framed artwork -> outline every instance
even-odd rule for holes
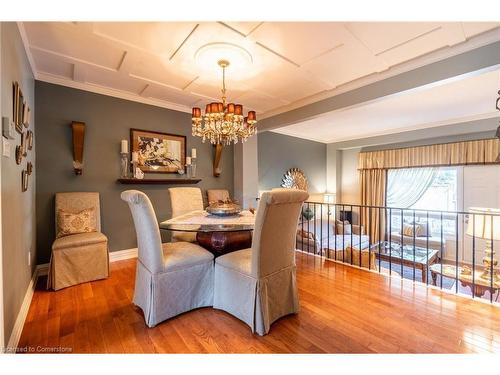
[[[27,148],[28,150],[32,150],[33,144],[33,133],[30,129],[29,131],[28,129],[26,139]]]
[[[186,153],[186,136],[170,134],[166,133],[136,129],[131,129],[130,134],[131,152],[138,152],[138,166],[143,172],[166,173],[177,173],[178,170],[184,168]]]
[[[13,122],[15,125],[16,130],[21,134],[23,130],[22,118],[23,108],[23,96],[20,89],[18,82],[13,82],[13,115],[12,113]]]

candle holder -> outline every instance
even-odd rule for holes
[[[194,178],[193,177],[192,165],[188,164],[186,164],[186,174],[188,179]]]
[[[191,160],[191,172],[192,178],[196,178],[196,158],[192,157]]]
[[[121,155],[120,164],[120,177],[123,178],[128,178],[129,176],[129,166],[128,153],[121,152],[123,153],[119,154]]]

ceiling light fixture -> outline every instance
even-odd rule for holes
[[[207,139],[213,144],[218,144],[229,145],[232,143],[236,144],[240,141],[245,141],[256,132],[256,115],[255,111],[249,111],[246,118],[243,115],[243,107],[241,104],[227,103],[226,102],[225,70],[229,65],[229,60],[219,60],[218,64],[222,69],[222,102],[213,102],[206,105],[205,113],[202,117],[201,108],[195,107],[192,110],[192,135],[200,137],[204,143]]]

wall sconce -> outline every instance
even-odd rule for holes
[[[84,136],[85,132],[85,123],[81,122],[77,122],[73,121],[71,125],[72,129],[73,153],[73,163],[74,171],[76,175],[82,175],[83,165]]]

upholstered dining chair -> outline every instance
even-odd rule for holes
[[[283,316],[298,312],[299,306],[296,281],[295,248],[297,226],[302,204],[308,197],[308,193],[304,191],[291,189],[278,189],[262,194],[256,214],[255,226],[251,248],[237,251],[216,258],[215,269],[214,298],[214,308],[221,309],[240,319],[251,327],[252,331],[260,335],[264,335],[268,333],[273,322]]]
[[[207,190],[207,194],[208,202],[209,204],[213,202],[224,201],[228,200],[230,198],[229,191],[225,189],[209,189]]]
[[[65,192],[55,194],[55,214],[56,238],[52,246],[52,251],[47,282],[47,287],[56,290],[82,283],[106,278],[109,274],[109,265],[108,242],[107,237],[101,232],[100,205],[99,192]]]
[[[143,310],[147,326],[152,327],[165,320],[187,311],[201,307],[212,306],[213,298],[213,281],[214,273],[213,256],[210,252],[195,244],[187,242],[166,243],[162,244],[158,224],[154,210],[150,201],[146,194],[136,190],[129,190],[121,193],[121,199],[127,202],[131,211],[136,231],[138,247],[138,258],[133,302]]]
[[[183,215],[192,211],[200,210],[204,210],[204,207],[201,189],[192,187],[178,187],[168,189],[173,218]],[[172,242],[180,241],[191,242],[196,242],[196,233],[172,231]]]

